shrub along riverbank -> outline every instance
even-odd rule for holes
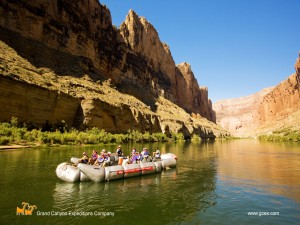
[[[290,142],[300,142],[300,131],[293,130],[287,129],[283,129],[285,130],[279,130],[272,133],[273,134],[263,135],[262,135],[257,138],[261,141],[273,141]]]
[[[20,125],[15,117],[10,122],[6,122],[0,123],[0,145],[15,144],[29,145],[34,144],[42,145],[44,144],[49,145],[53,145],[57,144],[62,145],[73,145],[88,144],[111,143],[145,142],[166,142],[170,140],[175,141],[184,140],[184,137],[182,133],[177,134],[173,133],[171,139],[162,133],[154,133],[150,134],[149,132],[142,133],[138,131],[134,131],[129,130],[124,134],[113,134],[97,128],[93,128],[89,130],[79,131],[73,128],[69,128],[62,122],[56,125],[56,127],[50,126],[46,127],[42,129],[35,129],[32,124],[24,124]]]

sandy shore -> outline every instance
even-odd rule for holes
[[[16,145],[2,145],[4,146],[0,146],[0,150],[11,149],[25,148],[29,148],[30,146]]]

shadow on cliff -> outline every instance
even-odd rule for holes
[[[49,48],[44,43],[31,39],[25,38],[19,34],[10,31],[4,28],[1,28],[0,39],[15,50],[19,55],[29,61],[33,65],[37,68],[45,67],[50,69],[56,74],[62,76],[70,76],[79,78],[87,75],[94,81],[103,81],[105,78],[100,71],[95,68],[91,60],[85,57],[77,56],[63,52],[58,48],[57,50]]]
[[[37,68],[43,67],[52,70],[56,75],[63,76],[69,76],[79,78],[87,75],[95,82],[102,82],[107,79],[107,76],[93,66],[93,62],[89,59],[85,57],[72,55],[62,51],[60,48],[56,49],[49,48],[45,43],[31,39],[25,38],[21,35],[3,28],[2,27],[0,34],[0,40],[4,42],[16,51],[18,55],[29,61],[34,66]],[[120,92],[127,94],[132,95],[149,106],[152,111],[156,111],[156,103],[158,95],[151,90],[151,88],[146,85],[142,86],[132,83],[132,81],[128,79],[121,79],[118,84],[114,84]]]
[[[152,92],[152,91],[149,87],[143,86],[141,86],[131,83],[129,79],[128,81],[124,81],[121,83],[117,85],[117,89],[121,92],[126,94],[134,96],[136,98],[147,105],[151,111],[156,112],[157,108],[156,102],[157,102],[158,97],[159,96]]]

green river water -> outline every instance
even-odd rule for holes
[[[60,162],[68,161],[73,156],[79,157],[84,150],[90,154],[94,148],[99,151],[103,148],[115,152],[116,145],[77,147],[70,146],[66,147],[36,148],[0,151],[1,178],[0,185],[1,196],[0,201],[0,224],[107,224],[163,224],[273,224],[300,224],[300,143],[262,143],[256,140],[233,140],[231,141],[221,141],[194,143],[137,144],[133,147],[140,149],[145,146],[152,150],[158,146],[162,152],[172,152],[178,155],[178,164],[177,169],[170,169],[156,174],[103,183],[86,182],[76,183],[65,183],[57,178],[55,172],[56,167]],[[22,202],[37,206],[33,210],[31,215],[16,215],[17,207],[22,208]],[[133,145],[123,145],[123,149],[127,149],[127,154]]]

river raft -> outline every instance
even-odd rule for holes
[[[123,163],[123,165],[114,165],[105,167],[101,167],[97,166],[80,163],[76,166],[75,164],[78,162],[79,158],[71,157],[71,163],[65,162],[58,165],[56,169],[56,174],[58,178],[66,182],[73,182],[86,181],[91,180],[95,182],[102,182],[133,177],[162,172],[163,169],[171,168],[175,168],[177,165],[177,155],[170,153],[162,155],[159,159],[156,159],[151,162],[143,162],[136,164],[129,164]]]

